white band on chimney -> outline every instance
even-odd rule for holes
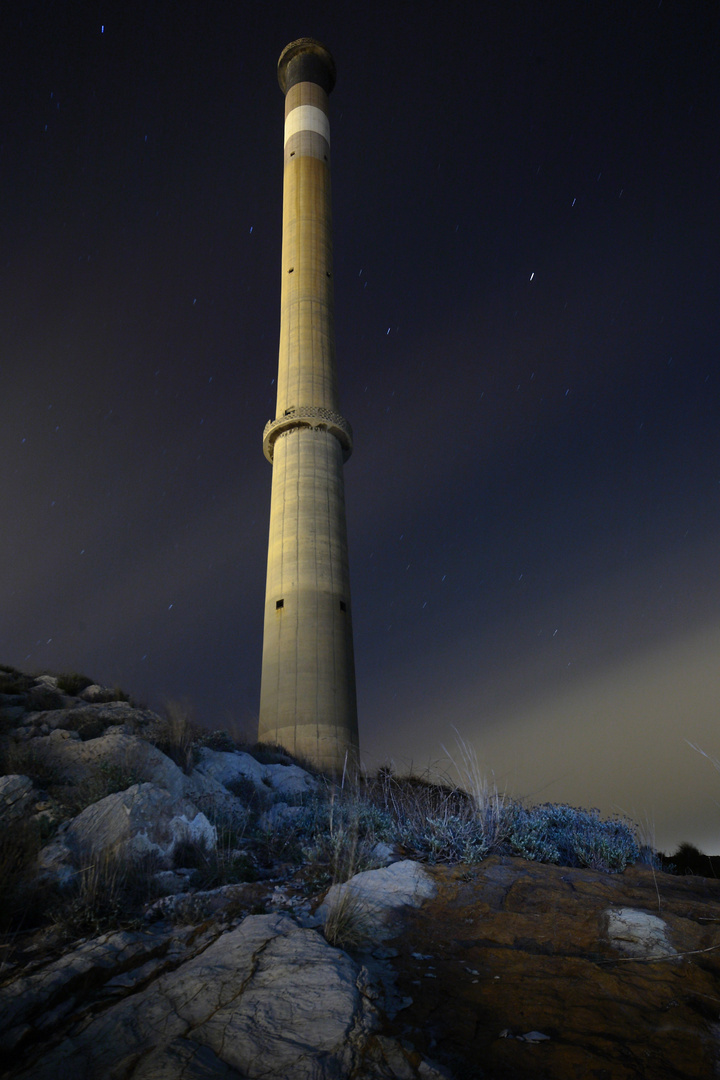
[[[323,110],[311,105],[300,105],[293,109],[287,116],[285,122],[285,145],[290,137],[300,131],[312,131],[321,135],[330,145],[330,135],[329,120]]]

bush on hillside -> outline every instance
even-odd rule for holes
[[[517,806],[513,810],[508,837],[513,853],[528,859],[574,867],[585,867],[618,873],[639,859],[639,848],[630,824],[621,819],[601,820],[599,811],[579,809],[562,804],[545,804],[528,808]]]
[[[57,675],[57,686],[62,692],[72,696],[76,696],[89,686],[93,684],[93,680],[77,672],[65,672]]]
[[[238,749],[238,745],[227,730],[221,729],[212,731],[204,732],[196,737],[193,744],[193,748],[206,748],[218,752],[233,752]]]

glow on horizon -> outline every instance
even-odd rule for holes
[[[434,696],[412,703],[413,725],[419,735],[414,742],[414,763],[447,761],[443,745],[452,753],[455,731],[471,746],[488,778],[509,794],[533,802],[563,802],[627,816],[639,826],[652,846],[670,853],[683,841],[690,841],[708,854],[720,854],[720,777],[711,764],[687,744],[694,743],[713,757],[720,757],[720,734],[717,718],[720,695],[720,623],[701,628],[678,640],[666,641],[555,690],[546,685],[536,691],[528,681],[520,700],[506,687],[504,705],[496,697],[491,715],[483,715],[483,699],[489,696],[481,678],[455,682],[455,693],[440,700]],[[407,762],[407,753],[385,731],[385,761],[396,753],[399,771]],[[372,758],[373,746],[363,745]]]

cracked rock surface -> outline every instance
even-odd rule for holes
[[[156,1080],[208,1077],[319,1080],[350,1077],[440,1077],[448,1075],[408,1052],[392,1037],[375,1038],[381,1023],[369,990],[367,973],[347,954],[330,946],[317,931],[300,927],[286,914],[247,916],[236,928],[204,938],[187,929],[184,944],[159,929],[152,934],[116,934],[85,944],[56,963],[13,983],[0,1001],[0,1018],[6,1055],[15,1049],[19,1067],[1,1075],[19,1080],[106,1080]]]
[[[615,874],[494,855],[475,865],[427,865],[412,861],[398,844],[377,843],[366,855],[372,867],[327,890],[330,863],[322,847],[299,863],[292,836],[319,783],[293,763],[262,764],[244,751],[196,746],[191,757],[175,750],[183,768],[147,739],[150,734],[167,749],[162,718],[113,698],[115,692],[93,684],[79,694],[61,693],[57,676],[28,676],[0,665],[0,722],[6,724],[7,776],[0,778],[0,813],[10,872],[21,851],[25,868],[15,883],[13,919],[0,939],[0,1080],[443,1080],[701,1080],[720,1075],[720,880],[669,875],[638,864]],[[714,873],[717,864],[706,858],[701,872]]]
[[[617,874],[543,864],[494,855],[475,867],[432,867],[436,893],[418,908],[405,908],[401,932],[390,942],[397,997],[402,1006],[394,1020],[393,1035],[411,1039],[416,1048],[448,1065],[462,1077],[504,1080],[709,1080],[720,1073],[720,881],[697,877],[677,877],[637,865]]]

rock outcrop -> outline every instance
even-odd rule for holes
[[[198,752],[198,760],[194,768],[194,773],[210,778],[225,786],[234,785],[243,780],[251,783],[259,794],[266,797],[275,796],[285,798],[309,794],[317,790],[317,781],[304,770],[293,764],[288,765],[278,764],[265,765],[255,759],[249,753],[216,751],[202,746]]]
[[[720,1008],[720,883],[633,868],[618,876],[493,856],[479,867],[423,867],[408,863],[397,879],[416,879],[424,896],[404,888],[404,904],[392,904],[393,939],[370,940],[353,956],[329,945],[320,932],[283,912],[245,916],[224,924],[220,894],[213,918],[192,926],[174,927],[162,922],[81,942],[61,958],[29,965],[0,989],[0,1043],[8,1080],[68,1080],[217,1078],[428,1078],[477,1076],[487,1080],[570,1080],[580,1076],[627,1080],[695,1080],[716,1075],[719,1060],[718,1015]],[[390,896],[383,870],[361,875],[369,895]],[[255,902],[271,907],[279,892],[259,883],[252,887]],[[376,908],[379,928],[388,914]]]
[[[181,1077],[320,1080],[351,1077],[422,1077],[438,1080],[450,1074],[407,1050],[389,1035],[379,1037],[381,1016],[373,1000],[380,996],[367,971],[343,951],[333,948],[314,930],[301,928],[285,914],[248,916],[236,928],[214,936],[184,932],[179,943],[157,929],[146,934],[117,934],[81,947],[44,971],[17,981],[0,996],[6,1056],[23,1044],[31,1047],[26,1066],[7,1074],[22,1080],[61,1080],[79,1077],[107,1080],[177,1080]],[[62,1030],[67,1034],[45,1052],[37,1052],[37,1035],[45,1032],[54,1043]]]
[[[51,848],[66,847],[68,860],[85,857],[101,858],[109,854],[129,860],[151,854],[157,857],[159,866],[169,867],[178,844],[185,842],[198,843],[210,850],[216,846],[217,830],[189,800],[176,797],[156,784],[146,783],[133,785],[121,792],[111,794],[88,807],[64,826]],[[39,857],[42,865],[47,856],[44,848]]]
[[[616,875],[493,856],[477,867],[429,868],[437,892],[418,908],[404,908],[401,932],[389,943],[398,996],[408,1002],[391,1027],[394,1034],[411,1038],[417,1048],[440,1059],[463,1076],[475,1075],[493,1080],[567,1080],[584,1077],[606,1080],[708,1080],[720,1071],[720,881],[689,877],[681,878],[636,866]]]
[[[434,896],[437,890],[433,878],[420,863],[409,860],[402,860],[383,868],[361,872],[346,882],[332,885],[315,914],[316,924],[323,926],[344,909],[349,912],[349,916],[361,924],[362,936],[382,940],[392,935],[392,927],[397,925],[397,917],[406,907],[418,907],[426,900]]]
[[[472,865],[422,865],[391,831],[372,833],[383,808],[327,795],[319,780],[292,763],[264,764],[220,738],[174,760],[161,717],[120,700],[110,689],[0,669],[0,707],[7,775],[0,777],[0,900],[6,901],[17,877],[20,925],[0,941],[0,1080],[376,1080],[578,1080],[693,1080],[720,1075],[720,880],[667,875],[649,866],[627,866],[622,873],[546,864],[501,854]],[[112,932],[99,932],[98,890],[115,888],[114,869],[145,889],[131,914],[112,909]],[[70,910],[65,928],[25,920],[22,903],[45,890],[58,910],[66,900]],[[8,837],[33,840],[25,870]],[[342,880],[368,858],[371,867]]]
[[[0,825],[7,824],[23,818],[28,812],[34,803],[36,795],[32,781],[27,776],[13,774],[0,777]]]
[[[113,724],[91,739],[69,738],[36,737],[30,745],[35,763],[55,772],[58,782],[78,784],[89,781],[101,767],[127,777],[131,782],[156,784],[175,797],[188,793],[187,777],[174,761],[145,739],[129,733],[123,727]],[[60,710],[52,715],[52,731],[58,734],[77,735],[75,729],[62,726],[75,723],[83,713],[78,710]],[[130,706],[122,705],[123,714],[127,718]],[[112,706],[99,706],[97,710],[109,710]],[[118,716],[112,715],[108,719],[117,720]]]

